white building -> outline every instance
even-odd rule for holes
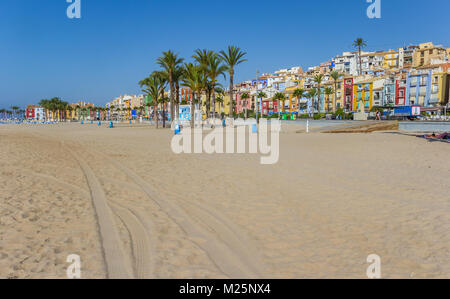
[[[331,60],[334,62],[335,66],[335,70],[341,73],[349,74],[354,76],[358,75],[359,62],[358,59],[358,53],[354,52],[345,52],[340,56],[338,56]],[[366,52],[362,52],[362,55],[367,54]]]

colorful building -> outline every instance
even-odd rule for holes
[[[359,107],[360,109],[360,105],[363,105],[365,112],[369,112],[372,109],[373,105],[373,96],[374,88],[373,79],[370,79],[359,82],[355,82],[354,84],[353,93],[354,98],[352,110],[357,112]]]
[[[397,51],[393,50],[390,50],[384,53],[383,69],[397,69],[399,66],[399,54]]]
[[[392,75],[391,76],[387,76],[384,80],[383,100],[381,106],[394,106],[396,105],[396,101],[397,83],[396,76]]]
[[[435,46],[432,42],[427,42],[429,43],[424,43],[419,45],[419,47],[415,49],[413,56],[413,67],[418,68],[423,66],[427,66],[432,64],[432,62],[443,63],[448,57],[447,53],[447,49],[439,46]]]
[[[356,111],[353,109],[354,105],[354,81],[353,77],[344,77],[344,94],[343,101],[344,99],[343,107],[344,111],[348,112],[352,111]]]
[[[406,87],[407,79],[406,81],[407,75],[406,73],[402,73],[397,77],[396,82],[396,89],[395,102],[395,106],[401,106],[406,105]]]
[[[45,119],[45,109],[42,107],[34,105],[28,105],[26,109],[26,113],[25,116],[27,120],[42,121],[46,120]]]
[[[429,106],[433,104],[437,104],[437,97],[432,101],[431,95],[432,95],[432,70],[424,70],[422,71],[415,71],[407,73],[406,88],[406,97],[405,106],[414,105]],[[439,89],[435,89],[435,93],[437,93]]]

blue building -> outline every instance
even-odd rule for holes
[[[281,92],[285,91],[286,87],[286,82],[274,82],[272,87],[278,91]]]
[[[385,79],[384,85],[383,100],[381,104],[383,106],[395,106],[396,102],[396,81],[395,77],[390,77]]]
[[[410,72],[407,74],[406,87],[406,93],[405,106],[420,105],[426,107],[432,106],[438,103],[434,96],[432,100],[432,70],[427,71],[419,72]]]

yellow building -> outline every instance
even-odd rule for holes
[[[399,55],[398,51],[393,50],[389,50],[389,51],[384,53],[384,61],[383,68],[387,70],[387,69],[391,69],[398,68],[399,64]]]
[[[222,113],[226,114],[224,115],[229,115],[230,108],[229,110],[230,104],[230,98],[229,94],[228,94],[223,97],[223,103],[216,103],[216,111],[219,115]]]
[[[324,93],[325,101],[325,107],[330,109],[326,109],[327,112],[336,112],[336,110],[340,108],[344,109],[344,100],[343,102],[344,94],[344,80],[343,78],[339,78],[336,82],[332,79],[322,84],[323,88],[322,92]],[[332,94],[327,98],[328,96],[324,92],[326,88],[331,88],[332,90]]]
[[[449,103],[450,93],[449,95],[450,88],[449,83],[450,85],[450,72],[448,69],[447,72],[445,72],[433,73],[432,78],[432,89],[436,86],[438,86],[438,90],[436,96],[439,104],[443,106],[444,106]],[[432,98],[434,96],[433,92],[432,94]]]
[[[363,81],[354,83],[354,89],[353,94],[354,98],[353,105],[353,111],[359,111],[359,105],[363,104],[365,112],[369,112],[372,109],[373,105],[373,79]]]
[[[285,92],[286,100],[284,103],[284,106],[282,112],[287,113],[291,113],[296,112],[298,111],[297,104],[297,100],[298,100],[295,96],[294,98],[294,93],[296,89],[300,89],[300,85],[295,85],[297,86],[293,86],[286,88]]]
[[[78,117],[78,112],[77,105],[73,104],[71,104],[69,109],[66,110],[66,116],[68,120],[76,120]]]
[[[215,111],[217,115],[221,115],[222,112],[226,115],[230,114],[229,113],[229,107],[230,103],[229,99],[230,99],[228,92],[224,97],[220,96],[221,95],[216,94],[216,99],[221,99],[223,98],[223,102],[218,101],[216,100],[215,107]],[[202,101],[203,105],[202,110],[203,110],[204,118],[206,118],[206,110],[205,101],[206,97],[202,95]],[[213,105],[213,101],[211,97],[211,105]],[[213,107],[211,107],[210,110],[213,111]]]
[[[413,67],[415,68],[423,66],[430,65],[433,60],[439,60],[444,61],[445,57],[448,53],[447,49],[435,46],[431,41],[427,43],[419,44],[419,48],[416,49],[413,55]]]

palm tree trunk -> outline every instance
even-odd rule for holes
[[[157,104],[154,104],[154,117],[156,124],[156,129],[160,128],[159,127],[159,123],[158,110]],[[154,100],[156,102],[157,100],[158,99]]]
[[[179,90],[180,89],[179,82],[176,82],[176,116],[178,123],[179,121],[179,107],[180,103]]]
[[[205,89],[205,106],[206,118],[209,119],[210,105],[210,91],[207,89]]]
[[[318,114],[322,113],[321,112],[320,108],[321,94],[321,89],[320,89],[321,87],[319,83],[318,88],[318,97],[317,106]]]
[[[171,71],[169,74],[170,88],[170,112],[171,120],[173,123],[174,119],[175,103],[175,83],[173,79],[173,75]],[[165,123],[165,117],[164,119],[164,125]],[[164,107],[164,102],[163,105]]]
[[[233,109],[233,94],[234,70],[231,69],[230,72],[230,92],[229,90],[230,95],[230,99],[229,108],[230,106],[229,116],[230,118],[234,118]]]
[[[216,115],[216,103],[215,90],[215,86],[213,83],[212,90],[212,106],[213,118],[215,121]]]
[[[165,109],[166,111],[165,106],[165,102],[162,103],[163,118],[163,128],[165,128]]]
[[[247,106],[247,102],[245,102],[245,111],[244,120],[248,119],[247,118],[247,114],[248,110]]]
[[[337,94],[337,83],[335,80],[335,96],[333,100],[333,113],[337,112],[336,111]]]
[[[282,101],[278,100],[278,108],[279,120],[281,120],[281,102]]]
[[[361,46],[359,46],[359,55],[360,69],[360,75],[362,75],[362,65],[361,50]]]
[[[191,118],[190,123],[191,129],[194,129],[195,123],[195,99],[196,93],[194,92],[192,92],[191,107]]]

